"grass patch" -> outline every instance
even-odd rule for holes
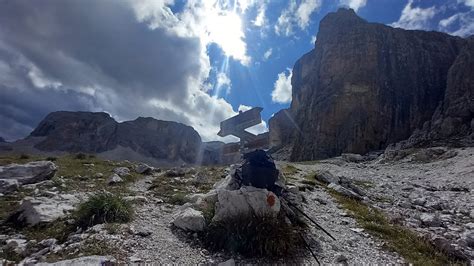
[[[118,248],[103,240],[89,239],[83,242],[83,244],[79,246],[77,250],[72,251],[63,250],[58,253],[49,253],[46,258],[46,262],[50,263],[55,262],[62,260],[66,260],[76,258],[80,256],[90,256],[94,255],[103,256],[107,256],[120,257],[120,252]]]
[[[286,176],[291,176],[296,174],[301,170],[295,167],[295,166],[290,164],[286,164],[282,169],[283,174]]]
[[[13,247],[8,247],[4,246],[6,247],[0,248],[0,258],[5,259],[9,261],[14,261],[12,262],[18,263],[24,258],[22,255],[15,252]],[[7,265],[9,264],[5,264],[3,265]]]
[[[250,257],[288,258],[297,254],[304,244],[299,234],[303,232],[303,228],[290,225],[283,218],[266,216],[261,217],[255,216],[247,216],[243,215],[220,222],[213,222],[207,227],[206,231],[200,234],[200,238],[207,248],[214,251],[224,251],[232,253],[236,253]]]
[[[449,265],[459,263],[459,262],[449,257],[437,249],[425,239],[419,236],[414,232],[400,225],[391,224],[382,212],[363,203],[343,196],[330,189],[330,194],[334,196],[338,203],[351,212],[352,215],[367,232],[385,241],[388,249],[397,252],[409,262],[415,265]]]
[[[45,224],[40,224],[30,227],[24,227],[20,232],[25,235],[29,239],[33,239],[39,242],[44,239],[53,238],[57,239],[59,243],[65,242],[70,234],[76,231],[76,226],[72,224],[67,223],[67,218],[63,218],[65,219],[61,219]]]
[[[167,176],[166,173],[158,176],[154,180],[149,190],[153,191],[155,195],[162,198],[165,202],[173,204],[181,205],[185,203],[185,195],[196,193],[206,193],[210,191],[215,183],[220,180],[224,172],[224,167],[200,167],[194,171],[186,172],[184,176],[174,177]],[[204,182],[195,182],[197,181],[193,178],[198,175],[207,177]]]
[[[311,186],[316,186],[317,184],[315,180],[304,179],[300,182],[303,184]]]
[[[92,196],[85,202],[81,203],[74,215],[76,219],[76,225],[84,229],[97,224],[106,223],[125,223],[132,220],[133,212],[132,205],[121,197],[110,193],[100,193]]]

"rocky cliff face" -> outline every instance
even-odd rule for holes
[[[196,163],[200,154],[201,140],[199,135],[192,127],[174,122],[157,120],[152,118],[139,118],[133,121],[118,123],[106,113],[76,112],[55,112],[48,115],[31,134],[32,137],[46,137],[34,147],[44,151],[58,151],[96,153],[111,151],[119,147],[129,149],[142,156],[168,162],[177,162]]]
[[[292,86],[293,90],[291,107],[286,111],[276,114],[270,122],[270,133],[273,139],[281,139],[283,145],[292,145],[291,160],[310,160],[336,156],[344,152],[363,153],[373,150],[383,149],[389,145],[409,138],[413,132],[417,131],[432,132],[440,125],[447,125],[453,129],[450,133],[441,129],[441,133],[436,135],[445,140],[455,135],[464,137],[472,133],[471,121],[473,116],[472,99],[472,74],[474,70],[472,63],[472,46],[468,40],[437,32],[411,31],[393,28],[380,24],[367,22],[356,15],[353,10],[341,9],[329,14],[321,21],[315,48],[297,61],[293,69]],[[283,116],[290,117],[295,123],[290,127]],[[410,145],[421,142],[419,138]],[[430,142],[425,140],[423,146]]]

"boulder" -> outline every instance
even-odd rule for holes
[[[340,178],[335,176],[331,173],[328,171],[324,170],[320,170],[316,172],[314,177],[315,177],[316,180],[321,182],[325,184],[328,184],[333,183],[338,184],[340,180]]]
[[[242,215],[249,215],[253,214],[261,216],[265,215],[276,216],[280,210],[280,200],[274,193],[265,189],[261,189],[248,186],[244,186],[237,190],[229,191],[231,190],[217,190],[217,196],[218,200],[216,204],[216,210],[214,218],[213,216],[213,221],[220,221]]]
[[[0,179],[9,179],[16,180],[20,185],[29,184],[40,182],[52,178],[57,170],[57,166],[53,162],[49,161],[37,161],[24,164],[12,164],[4,166],[0,166]]]
[[[114,174],[110,176],[108,180],[108,184],[111,185],[112,185],[124,182],[124,181],[118,174]]]
[[[118,167],[113,170],[113,172],[121,177],[127,176],[130,175],[130,169],[126,167]]]
[[[358,163],[366,160],[364,158],[363,156],[359,154],[348,153],[344,153],[342,154],[341,155],[342,159],[343,159],[348,162],[351,162]]]
[[[19,188],[19,184],[17,180],[13,179],[0,179],[0,193],[5,194],[7,194],[17,190]]]
[[[139,174],[143,174],[148,175],[152,173],[153,170],[154,169],[146,164],[142,163],[138,165],[137,165],[135,169],[135,171]]]
[[[190,207],[186,207],[178,212],[174,218],[172,224],[173,222],[173,225],[181,229],[188,231],[198,232],[204,230],[206,224],[205,219],[201,211],[198,211]]]
[[[363,199],[360,195],[353,191],[340,185],[333,183],[332,183],[328,185],[328,188],[332,189],[341,194],[347,197],[357,200],[361,200]]]
[[[65,216],[74,210],[74,207],[79,203],[79,199],[76,196],[68,194],[64,194],[62,195],[58,195],[52,198],[42,197],[25,197],[22,201],[20,205],[19,210],[11,217],[15,217],[15,221],[16,220],[21,223],[25,223],[28,225],[35,225],[41,223],[46,223],[51,222],[57,219]]]

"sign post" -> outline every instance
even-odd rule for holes
[[[230,135],[240,138],[240,143],[229,143],[224,146],[224,154],[227,154],[239,152],[242,154],[257,149],[268,149],[269,145],[269,133],[267,132],[257,135],[250,133],[246,129],[261,123],[261,111],[264,109],[260,107],[255,107],[247,111],[241,112],[235,116],[221,122],[220,125],[220,130],[218,133],[219,136],[224,137]]]

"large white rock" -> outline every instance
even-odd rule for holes
[[[109,178],[107,182],[108,182],[109,185],[113,185],[115,184],[122,183],[125,181],[117,174],[112,174]]]
[[[190,231],[194,231],[195,232],[204,230],[205,226],[205,219],[201,211],[198,211],[190,207],[188,207],[179,211],[174,218],[173,222],[172,222],[175,226],[184,230]]]
[[[57,167],[53,162],[49,161],[37,161],[24,164],[12,164],[4,166],[0,166],[0,179],[9,179],[16,180],[21,185],[35,183],[40,182],[53,177],[57,169]]]
[[[65,216],[74,210],[74,207],[79,203],[79,199],[76,196],[68,194],[62,194],[64,195],[59,195],[52,198],[42,197],[25,197],[22,201],[18,211],[18,220],[26,222],[29,225],[35,225],[39,223],[44,223],[51,222],[57,219]]]
[[[274,193],[265,189],[261,189],[248,186],[244,186],[237,190],[218,190],[217,192],[218,200],[216,204],[216,212],[213,218],[213,221],[220,221],[242,215],[249,215],[254,214],[260,216],[266,215],[275,216],[279,213],[281,205],[280,206],[280,201]]]

